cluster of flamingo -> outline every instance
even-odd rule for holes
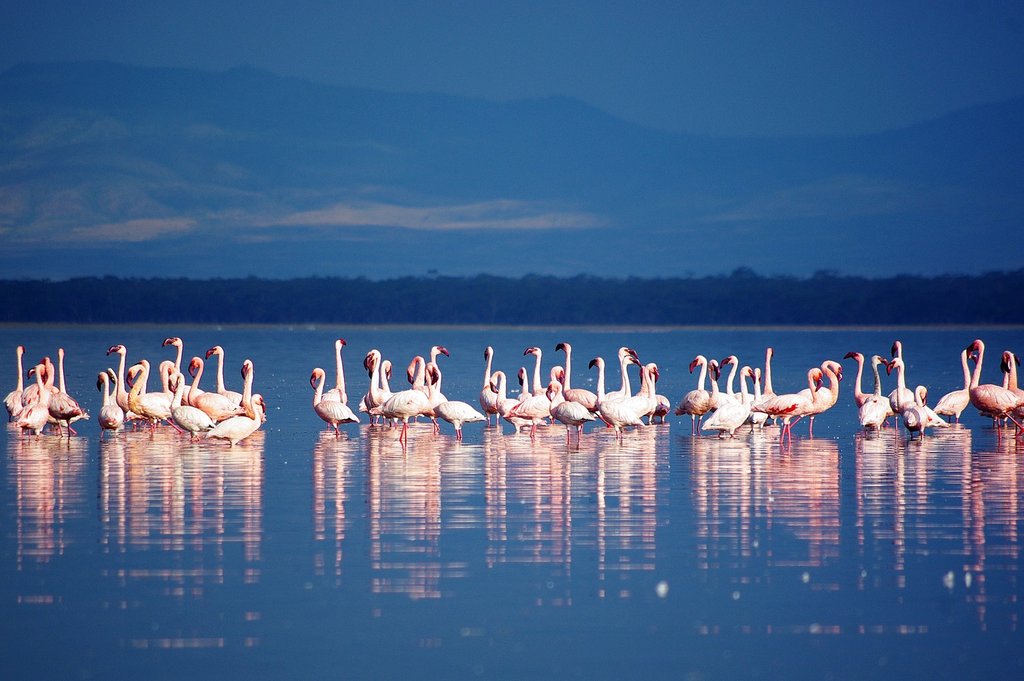
[[[568,442],[574,429],[579,440],[587,422],[600,422],[621,437],[625,430],[664,421],[672,404],[655,390],[660,371],[655,363],[642,364],[635,350],[622,346],[617,354],[621,384],[617,390],[606,390],[605,359],[595,356],[588,367],[597,369],[596,392],[572,387],[572,345],[562,342],[554,350],[565,354],[564,366],[552,366],[546,381],[542,380],[542,348],[528,346],[522,355],[534,357],[532,376],[525,366],[518,367],[519,394],[510,394],[506,371],[493,369],[494,351],[489,345],[484,352],[484,371],[479,397],[480,411],[466,401],[448,399],[442,391],[442,372],[437,358],[451,356],[444,346],[434,345],[427,356],[413,356],[406,371],[410,389],[391,390],[392,363],[372,348],[362,360],[370,382],[355,411],[349,406],[342,355],[346,340],[335,340],[336,384],[327,390],[325,369],[316,366],[310,375],[314,412],[340,436],[340,425],[360,422],[359,412],[368,414],[372,425],[385,421],[394,426],[401,422],[400,442],[407,443],[409,419],[427,417],[439,433],[438,418],[450,423],[461,440],[463,424],[504,420],[518,433],[526,426],[534,439],[539,425],[557,422],[565,425]],[[147,391],[150,361],[143,359],[126,369],[126,346],[114,344],[106,354],[119,354],[119,367],[98,372],[97,388],[104,394],[98,420],[103,431],[119,432],[126,424],[148,423],[152,429],[162,422],[194,438],[221,438],[235,444],[257,430],[266,419],[264,397],[252,392],[253,365],[250,359],[242,363],[243,391],[239,393],[224,388],[224,349],[218,345],[187,363],[190,385],[182,372],[183,341],[173,336],[162,343],[177,350],[175,358],[159,362],[160,391]],[[814,418],[837,404],[843,371],[839,362],[830,359],[806,370],[807,388],[794,393],[776,394],[772,386],[772,347],[765,352],[764,372],[741,364],[735,354],[718,361],[698,354],[689,365],[690,374],[700,368],[696,388],[684,394],[674,414],[691,416],[691,432],[710,431],[733,437],[746,424],[753,433],[772,418],[781,424],[780,440],[792,440],[794,425],[806,416],[812,437]],[[1018,436],[1024,431],[1024,391],[1017,386],[1018,357],[1011,351],[1002,352],[1003,385],[979,383],[986,348],[979,338],[960,352],[964,386],[943,396],[932,409],[925,385],[909,390],[901,340],[892,344],[890,360],[876,354],[869,359],[875,386],[870,394],[861,390],[866,357],[858,351],[844,356],[858,363],[853,393],[861,427],[878,430],[896,416],[912,437],[934,427],[949,427],[944,415],[957,421],[969,404],[996,423],[1016,424]],[[9,417],[25,433],[41,434],[49,423],[58,435],[76,433],[71,424],[90,416],[64,386],[64,349],[58,349],[56,367],[47,356],[24,372],[22,346],[17,346],[17,387],[4,398]],[[200,389],[205,360],[217,356],[216,390]],[[880,368],[884,365],[887,376],[896,371],[897,387],[884,396]],[[640,387],[634,394],[628,370],[633,364],[640,368]],[[724,391],[717,384],[726,365],[731,367]],[[25,376],[35,381],[25,388]]]
[[[631,392],[627,366],[640,363],[636,351],[625,347],[618,349],[622,386],[618,391],[605,392],[605,364],[602,358],[592,359],[589,367],[598,369],[597,393],[571,387],[571,344],[559,343],[555,349],[566,354],[565,367],[553,366],[546,384],[541,378],[542,350],[535,346],[528,347],[522,355],[535,357],[532,386],[525,366],[518,369],[520,389],[518,397],[508,396],[506,372],[493,369],[494,349],[488,345],[484,353],[484,376],[478,399],[482,412],[465,401],[447,399],[442,390],[442,372],[437,360],[441,356],[451,357],[448,350],[438,344],[431,348],[428,362],[421,354],[412,358],[406,372],[411,388],[392,392],[390,385],[392,362],[384,359],[378,349],[371,349],[362,361],[370,380],[368,391],[361,398],[357,411],[369,414],[372,426],[378,419],[402,425],[399,441],[407,443],[409,419],[427,416],[438,432],[438,417],[454,426],[457,439],[461,439],[463,424],[503,419],[512,425],[517,433],[525,426],[529,426],[531,437],[535,437],[538,425],[555,421],[566,425],[567,441],[574,429],[580,438],[585,423],[600,420],[620,435],[625,427],[643,425],[642,418],[647,416],[649,425],[657,417],[663,422],[670,406],[668,399],[655,393],[658,370],[656,363],[641,365],[641,388],[635,395]],[[338,435],[341,423],[359,423],[359,416],[348,406],[342,352],[346,340],[335,340],[336,388],[324,392],[326,373],[320,366],[313,369],[309,382],[314,390],[313,409]]]
[[[243,392],[239,393],[225,389],[223,377],[224,351],[220,345],[206,351],[205,359],[218,356],[217,391],[205,391],[199,388],[205,360],[197,356],[192,358],[187,368],[192,381],[189,386],[180,370],[183,352],[183,341],[176,336],[163,341],[163,347],[172,346],[177,350],[176,360],[162,360],[158,370],[162,389],[150,393],[147,386],[151,367],[146,358],[126,369],[127,350],[123,344],[111,346],[106,355],[119,354],[119,369],[108,368],[98,373],[97,386],[103,397],[98,419],[102,432],[119,433],[127,423],[135,427],[145,422],[153,429],[164,423],[194,440],[200,437],[226,440],[234,445],[257,430],[265,420],[265,403],[262,396],[252,392],[254,370],[252,361],[247,359],[242,363]],[[58,436],[63,434],[62,425],[68,427],[69,434],[76,434],[69,424],[89,416],[65,390],[63,364],[64,350],[58,349],[60,388],[53,388],[53,367],[48,357],[28,372],[35,375],[36,385],[23,390],[22,365],[23,346],[17,349],[18,385],[4,400],[10,417],[26,433],[41,434],[47,422],[55,425]]]

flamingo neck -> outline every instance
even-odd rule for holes
[[[23,352],[20,345],[16,353],[17,359],[17,385],[16,390],[19,392],[23,392],[24,387],[23,370]]]
[[[874,389],[873,394],[877,397],[881,397],[881,382],[880,375],[878,367],[879,366],[879,362],[873,359],[872,364],[872,369],[874,377]],[[858,379],[858,385],[859,383],[859,377]]]
[[[699,359],[700,368],[701,367],[698,380],[698,389],[702,391],[706,391],[706,381],[708,373],[707,360],[701,356]]]
[[[485,370],[482,387],[486,389],[489,385],[491,380],[491,374],[493,353],[490,347],[485,354],[486,360]]]
[[[325,380],[325,374],[319,372],[317,383],[314,394],[313,401],[313,406],[319,405],[322,400],[323,391]]]
[[[338,391],[343,404],[347,404],[347,399],[342,354],[342,345],[336,341],[336,388]]]
[[[979,387],[984,353],[984,344],[979,341],[977,342],[978,348],[978,354],[975,368],[972,377],[970,387],[972,389]]]
[[[854,389],[855,396],[860,396],[864,394],[862,390],[862,378],[864,366],[864,357],[858,353],[855,357],[858,365],[857,376],[856,374]]]

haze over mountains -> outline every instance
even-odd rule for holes
[[[806,275],[824,268],[854,274],[980,272],[1021,267],[1024,205],[1024,99],[975,108],[885,134],[852,137],[716,138],[669,134],[625,123],[573,99],[559,98],[501,103],[437,95],[399,94],[315,84],[245,68],[216,73],[91,62],[18,66],[0,75],[0,265],[6,278],[117,274],[124,276],[364,276],[383,278],[409,274],[542,274],[658,277],[727,272],[744,265],[762,273]]]

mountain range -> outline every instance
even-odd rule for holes
[[[805,275],[821,270],[863,275],[970,273],[1020,268],[1024,196],[1024,98],[977,107],[881,134],[831,137],[721,138],[663,132],[624,122],[579,101],[562,97],[506,102],[328,86],[247,68],[216,72],[87,62],[20,65],[0,74],[0,262],[5,277],[61,278],[89,275],[234,277],[457,275],[592,274],[607,277],[697,276],[747,267],[769,274]]]

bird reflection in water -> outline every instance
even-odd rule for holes
[[[597,569],[598,596],[630,597],[630,581],[634,572],[654,570],[656,553],[658,454],[667,455],[667,430],[646,427],[627,434],[621,442],[612,431],[596,430],[567,448],[562,427],[539,428],[536,440],[489,430],[484,434],[484,465],[488,567],[510,562],[551,565],[548,583],[534,604],[568,605],[572,603],[571,577],[574,563],[581,570]]]
[[[121,556],[122,567],[115,573],[126,587],[132,582],[165,582],[164,595],[202,600],[207,585],[225,584],[225,563],[242,564],[242,583],[258,583],[262,524],[263,453],[265,432],[257,432],[235,447],[214,452],[169,430],[130,433],[100,443],[100,507],[103,551]],[[241,560],[225,554],[235,546],[241,546]],[[165,566],[154,563],[154,555],[167,562]]]
[[[357,440],[336,437],[333,431],[321,431],[313,450],[312,462],[313,486],[313,516],[314,540],[318,547],[313,556],[315,575],[324,576],[330,564],[330,573],[334,579],[334,586],[339,586],[341,581],[343,558],[343,545],[346,529],[345,506],[350,494],[348,488],[349,476],[353,463],[361,449],[361,443]]]
[[[752,562],[764,561],[769,567],[817,567],[839,553],[839,454],[836,442],[829,440],[795,440],[780,454],[769,437],[757,433],[745,440],[723,440],[708,438],[686,438],[691,451],[691,480],[697,526],[699,568],[705,570],[753,568]],[[740,579],[755,579],[752,574]]]
[[[417,424],[409,427],[419,432],[410,436],[406,447],[399,446],[390,429],[375,428],[366,430],[371,567],[373,574],[371,586],[374,593],[400,593],[415,598],[437,598],[441,596],[440,585],[442,566],[439,547],[441,524],[441,456],[450,439],[434,433],[430,425]]]
[[[23,570],[27,560],[43,563],[64,553],[69,538],[67,533],[69,520],[83,515],[86,501],[85,478],[88,441],[84,438],[61,439],[44,437],[13,437],[9,439],[8,478],[14,482],[16,505],[16,558],[18,570]]]

